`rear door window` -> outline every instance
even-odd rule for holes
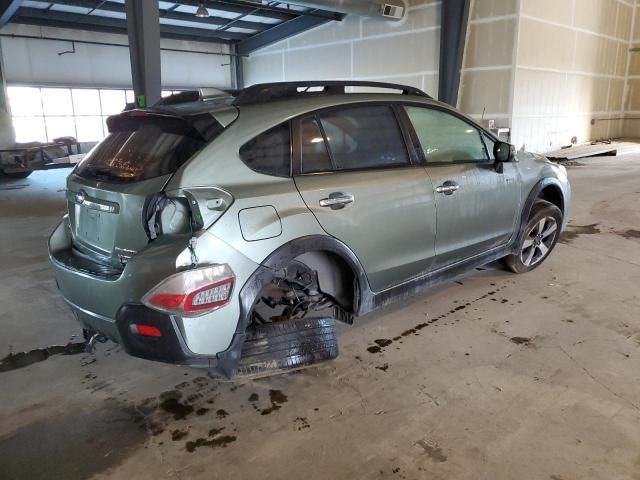
[[[301,171],[304,173],[314,173],[318,172],[331,171],[333,167],[325,142],[323,134],[315,117],[309,117],[301,121]]]
[[[287,122],[271,129],[257,136],[242,146],[239,153],[242,160],[248,167],[257,172],[269,175],[284,177],[290,176],[291,172],[291,144],[289,123]]]
[[[76,167],[75,173],[82,177],[116,183],[140,181],[173,173],[223,129],[211,116],[209,122],[215,125],[206,125],[207,134],[203,135],[194,125],[184,119],[151,115],[139,117],[123,115],[109,118],[108,124],[111,133],[90,152]]]
[[[427,163],[485,162],[489,160],[488,155],[479,130],[471,124],[449,113],[439,110],[430,108],[406,106],[406,111],[416,133]]]
[[[410,162],[403,136],[391,106],[385,105],[367,105],[343,107],[322,112],[318,116],[335,170],[345,170],[388,167],[406,165]]]

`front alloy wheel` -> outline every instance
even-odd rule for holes
[[[506,257],[502,260],[514,273],[522,273],[527,272],[537,267],[548,257],[558,240],[563,217],[560,209],[552,203],[539,199],[533,206],[521,240],[515,254]]]
[[[523,242],[521,252],[521,260],[524,265],[530,267],[542,261],[547,256],[554,244],[558,229],[558,224],[553,216],[548,216],[543,218],[532,227],[525,235],[525,239]]]

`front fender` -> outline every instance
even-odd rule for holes
[[[570,187],[568,180],[564,182],[555,177],[545,177],[533,185],[523,205],[520,221],[519,228],[512,240],[511,244],[512,248],[519,244],[525,232],[526,225],[530,215],[533,206],[535,202],[539,197],[541,192],[547,187],[552,186],[556,188],[561,196],[562,200],[563,222],[561,232],[565,229],[568,222],[568,214],[570,199]]]

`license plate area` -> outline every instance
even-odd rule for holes
[[[76,233],[76,240],[85,246],[105,256],[110,256],[113,251],[117,226],[116,223],[118,216],[110,213],[106,213],[81,205],[75,205]]]

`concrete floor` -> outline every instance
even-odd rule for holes
[[[547,262],[533,273],[517,276],[492,266],[402,305],[361,319],[354,328],[341,328],[341,355],[331,363],[268,379],[232,382],[207,379],[202,371],[152,363],[128,357],[114,344],[99,345],[98,355],[55,355],[26,367],[0,373],[0,479],[178,479],[219,478],[390,479],[640,479],[640,185],[640,155],[582,160],[569,170],[574,192],[570,231]],[[46,239],[63,212],[64,171],[37,173],[25,181],[0,183],[0,301],[0,355],[78,341],[79,329],[56,290],[47,262]],[[376,354],[366,350],[376,341],[401,336]],[[440,320],[422,331],[411,331],[413,326],[444,314]]]

